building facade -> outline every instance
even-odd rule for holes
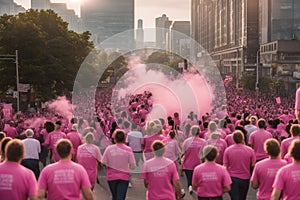
[[[11,15],[15,15],[21,12],[25,12],[26,11],[25,8],[13,2],[15,1],[11,0],[0,0],[0,16],[6,14]]]
[[[164,13],[161,17],[157,17],[155,20],[156,32],[156,47],[164,49],[169,50],[170,45],[169,44],[170,32],[169,30],[172,23],[173,22],[169,20],[169,16],[168,18]]]
[[[122,38],[118,37],[119,41],[111,41],[111,47],[118,46],[118,43],[122,43],[126,42],[131,49],[134,45],[134,0],[100,0],[89,0],[84,3],[81,7],[81,15],[83,23],[85,30],[89,30],[92,34],[92,38],[95,44],[100,44],[114,35],[127,31],[126,34],[122,34]]]
[[[143,21],[144,20],[140,19],[138,20],[138,24],[136,32],[136,48],[143,48],[144,46],[144,34],[143,25]]]
[[[191,48],[190,31],[190,21],[174,21],[174,22],[171,29],[171,38],[170,36],[171,41],[170,42],[171,46],[170,48],[172,52],[177,53],[178,53],[183,56],[188,56],[190,53]]]
[[[260,32],[260,59],[262,76],[270,77],[273,80],[282,80],[286,91],[294,91],[300,84],[300,76],[297,75],[300,71],[300,1],[288,0],[260,0],[260,24],[259,28]]]
[[[61,18],[69,24],[68,27],[71,30],[78,32],[82,32],[82,23],[80,18],[76,15],[74,10],[70,9],[68,9],[66,3],[51,3],[50,0],[31,0],[31,7],[32,9],[43,10],[41,9],[45,10],[50,9],[57,13]]]
[[[220,0],[216,1],[208,0],[192,0],[192,36],[210,55],[222,74],[231,74],[239,85],[238,80],[245,74],[254,70],[256,65],[257,52],[259,48],[258,20],[259,14],[259,0]],[[201,56],[201,52],[194,52]]]

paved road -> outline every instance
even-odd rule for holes
[[[132,175],[132,182],[133,186],[132,188],[128,188],[127,196],[127,200],[144,200],[145,198],[146,190],[144,187],[143,180],[139,178],[139,174],[137,173],[140,169],[141,168],[137,168]],[[108,185],[105,179],[104,169],[99,172],[100,184],[97,184],[94,190],[94,194],[95,200],[111,200],[111,197]],[[180,179],[182,187],[186,190],[186,196],[183,198],[186,200],[195,200],[197,199],[195,194],[191,195],[187,192],[186,181],[186,180],[185,176],[181,176]],[[247,198],[249,200],[255,200],[256,195],[256,191],[251,188],[250,187]],[[230,200],[230,198],[228,194],[224,194],[223,199],[226,200]]]

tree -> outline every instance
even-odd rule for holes
[[[28,10],[27,12],[16,15],[5,15],[0,17],[0,54],[14,54],[15,50],[19,51],[19,66],[20,83],[27,83],[32,85],[37,97],[44,101],[53,98],[57,95],[66,94],[72,90],[74,82],[78,69],[85,58],[93,48],[93,43],[89,41],[90,33],[86,32],[79,34],[68,29],[68,24],[64,21],[52,10],[43,10],[39,11],[33,10]],[[0,82],[0,87],[5,91],[9,85],[15,85],[15,73],[11,66],[6,62],[0,62],[0,69],[1,73]]]

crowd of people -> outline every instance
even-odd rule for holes
[[[109,87],[96,92],[96,101],[91,98],[88,91],[82,98],[82,102],[88,105],[92,101],[95,106],[93,112],[77,105],[76,116],[68,120],[63,114],[50,111],[35,113],[18,113],[8,120],[1,119],[0,134],[1,147],[0,182],[0,197],[6,199],[83,199],[93,199],[93,192],[97,179],[99,165],[106,173],[106,178],[113,200],[126,199],[128,187],[132,187],[130,171],[136,167],[141,166],[140,178],[144,180],[144,184],[147,189],[146,198],[150,200],[167,199],[181,199],[186,195],[180,183],[180,176],[185,173],[188,194],[196,194],[200,200],[222,199],[223,193],[229,192],[232,200],[245,200],[250,186],[258,190],[256,199],[298,199],[300,192],[297,188],[300,181],[300,128],[298,124],[300,109],[300,89],[296,94],[296,107],[294,96],[282,98],[279,102],[274,99],[278,96],[271,94],[261,94],[257,97],[253,91],[237,90],[230,83],[226,87],[226,96],[227,104],[220,107],[215,107],[211,113],[205,113],[200,117],[193,111],[185,118],[175,111],[166,119],[157,119],[147,120],[147,116],[151,111],[153,105],[152,94],[148,91],[121,99],[113,106],[110,101],[114,94]],[[87,101],[86,96],[92,99]]]

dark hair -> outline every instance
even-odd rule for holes
[[[262,129],[266,128],[266,121],[263,119],[259,119],[258,122],[258,126],[261,130]]]
[[[272,156],[273,157],[277,157],[279,155],[280,151],[280,146],[279,142],[275,139],[271,138],[272,139],[267,139],[264,144],[264,149],[268,155]]]
[[[69,121],[73,124],[77,123],[77,118],[73,118]]]
[[[57,121],[56,120],[55,125],[61,126],[62,125],[61,121]]]
[[[10,137],[5,137],[1,142],[1,147],[2,157],[4,155],[5,158],[5,148],[7,144],[11,139],[12,141],[12,138]]]
[[[204,147],[203,152],[204,158],[205,158],[209,161],[214,161],[218,155],[218,151],[217,148],[211,145],[208,145]]]
[[[0,132],[0,140],[1,142],[3,138],[4,139],[6,137],[6,133],[4,132]]]
[[[289,149],[289,155],[294,158],[295,161],[300,161],[300,140],[294,140],[291,145]]]
[[[154,140],[151,146],[153,152],[155,156],[160,157],[162,157],[165,152],[165,144],[159,140],[155,140],[155,142]]]
[[[72,143],[67,139],[61,139],[56,143],[55,147],[56,145],[56,150],[60,158],[64,159],[64,158],[68,157],[71,153],[72,147]]]
[[[114,141],[117,143],[121,143],[125,141],[125,132],[124,131],[120,129],[116,129],[113,134],[114,134]]]
[[[54,131],[55,128],[54,124],[50,121],[46,121],[48,122],[45,122],[44,126],[47,132],[49,133],[53,131]]]
[[[169,133],[170,138],[173,139],[174,139],[176,134],[175,133],[172,129]]]
[[[233,137],[234,141],[236,144],[240,144],[243,143],[244,139],[244,133],[243,135],[242,131],[238,130],[235,130],[233,133]]]
[[[291,134],[294,136],[299,136],[300,134],[300,126],[297,124],[293,124],[290,129]]]
[[[8,161],[14,162],[18,162],[23,158],[24,154],[25,151],[23,142],[21,140],[17,139],[11,139],[7,144],[5,148],[5,156]]]

